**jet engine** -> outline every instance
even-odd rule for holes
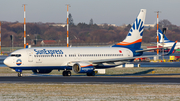
[[[92,73],[94,70],[94,66],[91,64],[84,62],[79,62],[75,63],[72,67],[73,72],[76,73]]]
[[[53,70],[49,69],[36,69],[31,71],[35,74],[47,74],[51,72]]]

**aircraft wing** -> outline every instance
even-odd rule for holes
[[[163,49],[161,48],[153,48],[149,49],[145,49],[141,50],[136,50],[136,52],[143,52],[152,50],[159,49]],[[165,48],[165,47],[164,46],[164,48]]]
[[[161,56],[159,55],[145,55],[147,56],[142,56],[130,57],[120,58],[112,59],[108,59],[94,60],[93,60],[88,61],[94,64],[102,63],[115,62],[126,62],[124,61],[129,62],[132,60],[136,58],[143,58],[148,57]]]
[[[167,47],[157,48],[146,49],[142,50],[136,50],[136,52],[143,52],[151,50],[160,49],[165,48],[169,48],[171,46]],[[173,51],[175,47],[177,42],[177,40],[172,47],[171,49],[173,49],[172,51]]]
[[[157,56],[168,55],[172,53],[174,49],[177,42],[178,41],[176,41],[169,52],[167,54],[157,55],[146,55],[142,56],[128,57],[120,58],[110,59],[106,59],[92,60],[88,60],[83,62],[88,62],[92,64],[108,63],[115,62],[122,62],[126,63],[127,62],[131,62],[133,59],[138,58],[152,57]],[[71,65],[77,62],[81,62],[79,61],[73,61],[67,64]]]

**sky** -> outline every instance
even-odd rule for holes
[[[106,23],[111,24],[115,24],[119,26],[125,24],[129,24],[133,23],[140,11],[140,9],[147,9],[146,15],[146,19],[145,23],[148,24],[155,24],[157,20],[157,16],[155,12],[160,11],[159,17],[159,21],[166,19],[170,21],[173,24],[180,26],[180,12],[179,14],[180,6],[180,0],[0,0],[0,21],[4,21],[13,22],[17,21],[22,22],[24,21],[24,8],[21,4],[27,4],[26,7],[26,22],[40,22],[47,23],[45,22],[60,23],[66,23],[67,13],[67,8],[66,4],[70,4],[69,11],[71,14],[75,24],[79,24],[77,23],[82,22],[89,24],[90,19],[92,18],[94,23],[99,24]]]

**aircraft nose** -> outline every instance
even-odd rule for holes
[[[3,62],[4,64],[8,66],[9,60],[7,57]]]

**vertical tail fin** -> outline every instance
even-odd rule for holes
[[[163,32],[159,29],[158,28],[158,32],[159,42],[162,43],[163,43],[163,35],[164,35],[164,42],[166,43],[171,42],[175,42],[170,40],[165,36],[165,34],[163,34]]]
[[[126,37],[123,41],[116,44],[111,47],[124,47],[134,49],[140,49],[141,47],[142,38],[143,34],[145,19],[146,13],[146,9],[141,9],[139,14],[132,26],[129,32]]]

